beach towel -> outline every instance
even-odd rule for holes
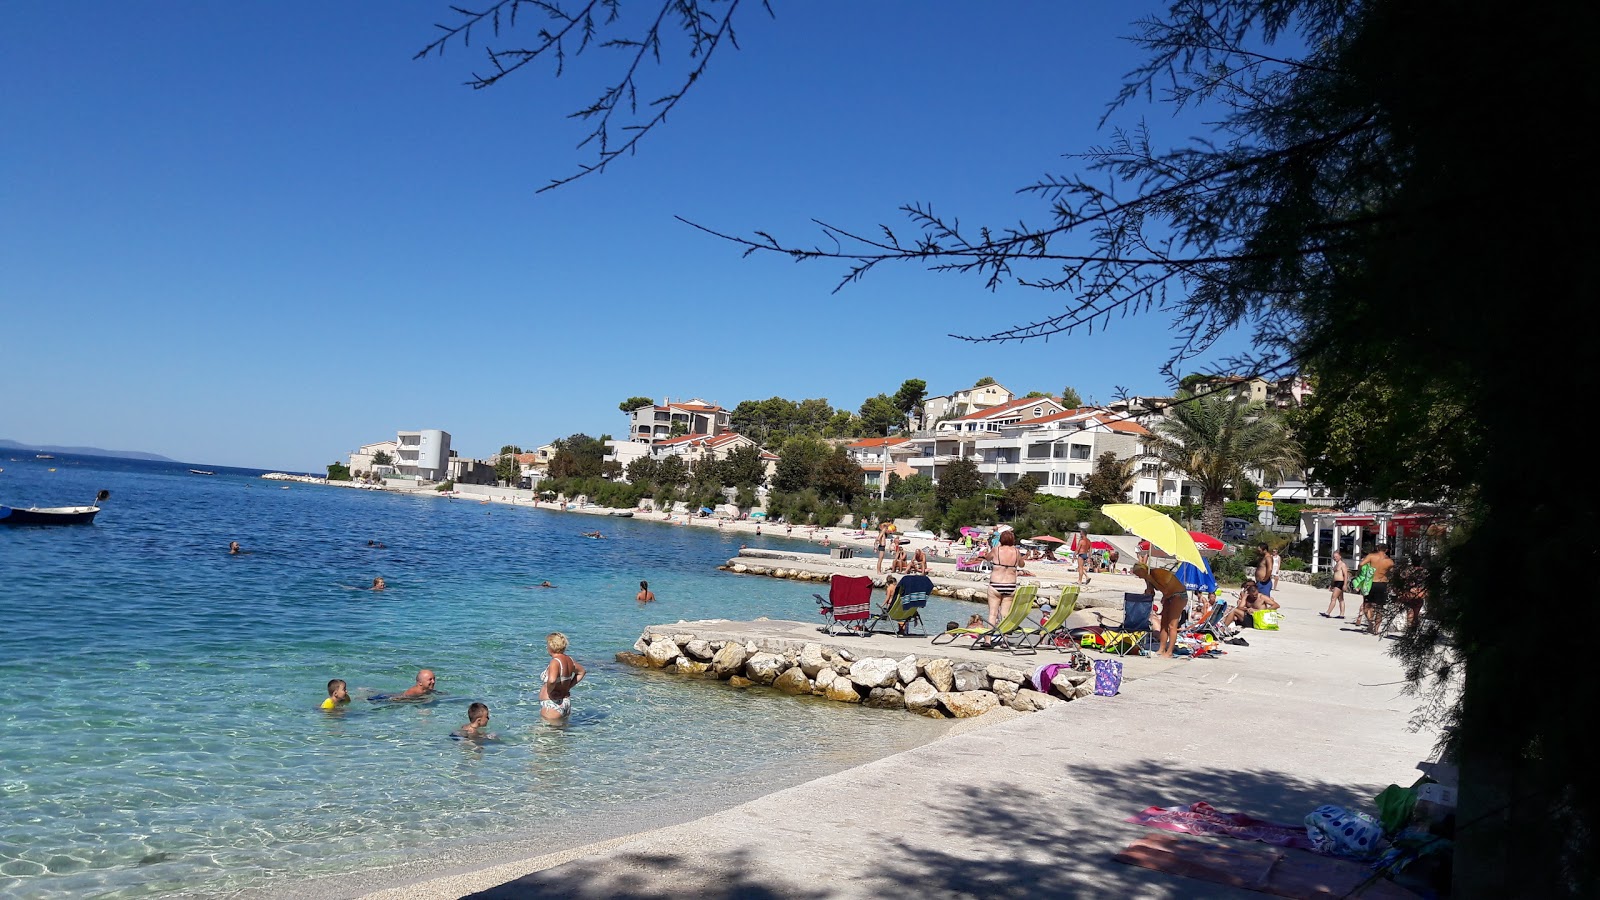
[[[1201,801],[1189,805],[1168,808],[1150,807],[1123,820],[1168,831],[1202,835],[1224,836],[1305,850],[1315,850],[1316,844],[1308,835],[1308,827],[1271,822],[1236,813],[1221,813],[1205,802]]]
[[[1305,829],[1313,844],[1316,852],[1349,858],[1370,859],[1386,848],[1381,824],[1370,815],[1357,811],[1352,811],[1333,805],[1322,805],[1305,817]]]
[[[1051,682],[1057,673],[1072,671],[1072,666],[1068,663],[1048,663],[1035,668],[1031,677],[1035,689],[1042,693],[1049,693],[1051,689]]]
[[[1384,879],[1372,879],[1372,871],[1365,864],[1287,849],[1241,844],[1220,844],[1163,833],[1139,839],[1112,858],[1117,862],[1278,897],[1324,900],[1331,897],[1359,897],[1365,900],[1415,900],[1418,895]]]
[[[1375,573],[1374,567],[1370,564],[1364,563],[1359,568],[1355,576],[1350,580],[1349,591],[1356,594],[1365,595],[1370,591]]]
[[[1123,663],[1119,660],[1110,660],[1098,659],[1093,661],[1095,680],[1094,695],[1109,697],[1114,696],[1119,692],[1123,671]]]

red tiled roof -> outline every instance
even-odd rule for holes
[[[732,441],[740,440],[743,436],[734,432],[726,432],[719,435],[692,434],[663,439],[655,442],[656,446],[684,444],[691,444],[695,442],[700,442],[710,449],[722,446]]]
[[[899,444],[907,442],[909,439],[905,437],[881,437],[864,439],[847,445],[848,448],[865,448]]]
[[[1059,408],[1061,403],[1054,398],[1044,397],[1034,397],[1032,398],[1020,398],[959,417],[954,421],[982,420],[993,418],[1000,414],[1007,413],[1029,405],[1046,403],[1047,402]]]

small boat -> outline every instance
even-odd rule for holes
[[[48,454],[37,454],[35,458],[41,460],[52,460],[56,458],[52,455]]]
[[[16,508],[0,505],[0,525],[9,526],[48,525],[70,525],[91,524],[100,510],[98,505],[42,508]],[[101,490],[96,497],[95,503],[103,502],[110,497],[109,491]]]
[[[191,474],[210,476],[217,474],[213,471],[192,468],[188,470]]]

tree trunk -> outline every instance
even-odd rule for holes
[[[1225,508],[1226,496],[1223,491],[1207,491],[1203,493],[1203,503],[1201,521],[1201,531],[1210,535],[1220,537],[1222,533]]]

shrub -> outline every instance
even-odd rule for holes
[[[454,485],[453,481],[446,480],[448,481],[443,482],[436,486],[435,490],[439,492],[453,491]]]
[[[815,524],[828,527],[834,526],[849,512],[848,508],[837,502],[830,500],[820,503],[813,515]]]

